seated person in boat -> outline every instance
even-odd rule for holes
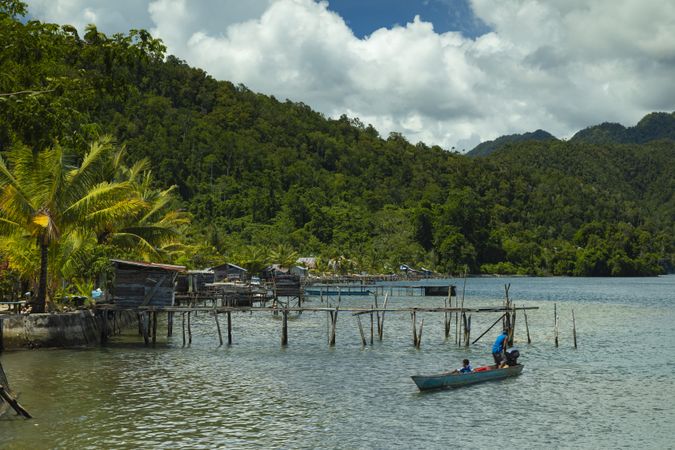
[[[502,334],[499,335],[495,341],[492,348],[492,352],[496,367],[500,368],[505,358],[504,355],[506,349],[507,343],[508,334],[508,330],[503,330]]]
[[[471,373],[473,370],[468,359],[464,359],[462,368],[454,370],[453,373]]]

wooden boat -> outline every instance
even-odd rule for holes
[[[521,363],[516,365],[498,369],[493,366],[487,366],[478,368],[472,372],[466,373],[449,372],[433,375],[420,375],[412,376],[413,380],[421,391],[460,387],[486,381],[497,380],[519,375],[522,371],[524,366]]]

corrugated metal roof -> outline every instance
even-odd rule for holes
[[[173,265],[156,263],[151,263],[136,261],[130,261],[115,259],[110,259],[113,263],[133,266],[147,268],[155,268],[172,271],[179,272],[184,272],[187,268],[184,266]]]

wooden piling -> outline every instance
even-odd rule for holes
[[[288,343],[288,309],[284,308],[282,312],[282,328],[281,345],[285,347]]]
[[[227,318],[228,338],[228,345],[232,345],[233,340],[232,335],[232,326],[231,311],[227,311]]]
[[[174,313],[173,311],[169,311],[168,313],[167,311],[167,337],[172,337],[173,333],[173,325]]]
[[[356,317],[361,338],[362,346],[366,347],[366,340],[363,329],[361,321],[360,315],[357,315]]]
[[[385,294],[385,299],[380,323],[378,328],[378,332],[379,340],[382,341],[383,337],[383,329],[385,314],[387,306],[389,296]]]
[[[33,418],[18,402],[8,391],[5,386],[0,384],[0,398],[6,402],[17,414],[22,416],[25,418]]]
[[[417,338],[416,319],[416,312],[412,310],[411,314],[412,324],[413,342],[413,346],[417,348]]]
[[[370,342],[371,346],[373,345],[374,341],[374,315],[372,311],[370,313]]]
[[[185,317],[186,313],[184,312],[182,312],[182,344],[184,348],[186,344],[186,334],[185,321]]]
[[[220,324],[219,323],[218,312],[216,311],[214,311],[214,316],[217,328],[217,331],[219,339],[220,346],[224,345],[223,344],[223,341]]]
[[[156,343],[157,329],[157,312],[153,310],[152,315],[152,319],[153,323],[152,328],[152,344],[154,347]]]
[[[192,312],[188,311],[187,316],[187,322],[188,340],[188,344],[191,345],[192,341],[191,322],[191,313]]]
[[[559,328],[558,321],[557,309],[557,305],[558,304],[554,303],[554,335],[555,347],[559,347],[559,339],[558,332]]]
[[[528,344],[531,344],[531,341],[529,329],[527,316],[526,311],[523,311],[525,323],[527,335],[527,338]]]
[[[146,310],[142,313],[143,317],[143,334],[144,342],[146,346],[149,345],[149,314]]]
[[[576,350],[577,346],[577,341],[576,328],[574,311],[572,308],[573,329],[573,337],[574,347]]]
[[[486,334],[498,323],[504,318],[504,315],[503,315],[499,318],[485,331],[477,338],[471,343],[474,344]]]
[[[420,326],[419,334],[416,340],[416,347],[419,349],[421,345],[422,336],[424,321],[424,319],[422,319]]]

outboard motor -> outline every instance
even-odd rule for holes
[[[514,366],[518,364],[518,362],[517,361],[520,355],[519,351],[516,349],[512,349],[514,350],[508,351],[505,354],[506,358],[505,361],[508,366]]]

